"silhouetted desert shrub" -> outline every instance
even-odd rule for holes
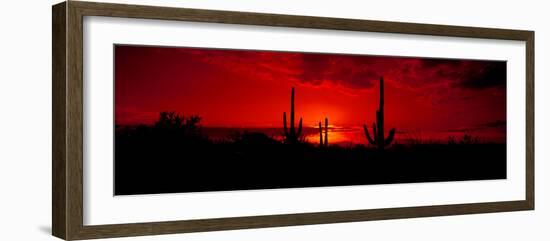
[[[257,132],[245,132],[247,131],[240,133],[235,133],[231,139],[232,142],[239,145],[261,146],[266,146],[277,145],[281,144],[280,142],[274,139],[263,133]]]

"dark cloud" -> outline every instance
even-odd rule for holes
[[[343,55],[303,54],[301,58],[300,75],[295,77],[301,82],[316,85],[320,85],[328,81],[345,87],[362,89],[371,88],[379,77],[384,76],[395,84],[411,88],[422,88],[447,84],[452,87],[467,89],[483,89],[495,87],[502,88],[506,87],[506,61],[485,61],[467,60],[424,58],[391,57],[377,56]]]
[[[477,71],[467,76],[461,81],[460,85],[465,88],[476,89],[482,89],[492,87],[505,87],[506,83],[506,62],[490,62],[492,63],[487,63]]]
[[[449,81],[454,86],[469,89],[482,89],[494,87],[504,88],[506,85],[506,62],[502,61],[485,61],[463,60],[435,59],[421,59],[422,67],[425,71],[419,70],[422,72],[426,72],[430,69],[434,70],[435,72],[434,78]]]
[[[403,57],[356,55],[310,53],[263,51],[246,50],[242,51],[214,50],[204,51],[200,49],[192,49],[191,53],[198,59],[211,64],[216,65],[239,74],[248,74],[255,78],[278,80],[284,79],[317,86],[328,83],[352,89],[368,89],[373,87],[378,79],[383,76],[397,87],[401,86],[411,89],[421,89],[430,87],[436,89],[443,85],[463,89],[483,89],[495,87],[506,87],[506,61],[485,61],[450,59]]]
[[[330,82],[350,88],[361,88],[359,89],[369,88],[373,86],[375,80],[379,78],[380,73],[373,69],[369,60],[364,58],[362,59],[358,56],[340,56],[317,54],[306,54],[301,56],[301,73],[298,77],[298,80],[303,83],[307,83],[315,85],[320,85],[326,82]]]

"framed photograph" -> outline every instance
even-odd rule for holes
[[[534,210],[534,32],[530,31],[238,12],[68,1],[53,6],[53,219],[53,235],[69,240],[331,223],[528,210]]]

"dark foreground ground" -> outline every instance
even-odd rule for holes
[[[199,135],[179,134],[169,130],[160,131],[147,127],[117,130],[115,141],[115,195],[236,190],[356,185],[473,180],[496,179],[506,179],[506,144],[459,143],[440,144],[393,145],[382,153],[375,149],[360,145],[348,148],[333,146],[323,149],[311,144],[288,145],[272,139],[260,133],[241,133],[226,141],[213,142]]]

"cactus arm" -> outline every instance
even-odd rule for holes
[[[290,133],[293,134],[295,133],[295,113],[294,106],[295,92],[294,87],[292,87],[291,94],[291,102],[290,119]]]
[[[376,146],[378,145],[378,141],[380,141],[378,134],[378,129],[376,123],[372,123],[372,139],[374,140],[374,144],[372,144]]]
[[[295,134],[296,137],[299,137],[301,135],[302,129],[302,118],[300,118],[299,123],[299,125],[296,133]]]
[[[287,127],[286,112],[283,112],[283,124],[285,138],[286,137],[288,138],[289,135]]]
[[[322,148],[323,144],[323,135],[321,122],[319,122],[319,130],[320,140],[319,138],[320,142],[320,145]]]
[[[395,128],[392,128],[389,133],[388,137],[385,139],[384,146],[388,146],[393,142],[395,134]]]
[[[371,145],[375,145],[375,141],[373,139],[370,135],[368,131],[368,129],[366,125],[363,125],[364,130],[365,134],[365,136],[366,136],[368,140]]]
[[[328,118],[325,118],[325,139],[324,143],[325,141],[324,145],[327,146],[328,146]]]

